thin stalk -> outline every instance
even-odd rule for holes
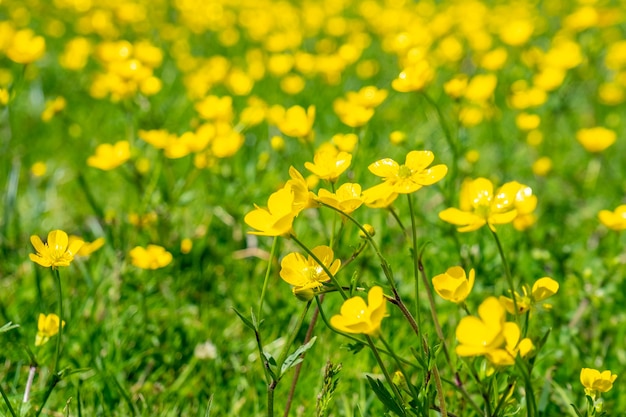
[[[27,403],[29,401],[31,388],[32,388],[32,385],[37,367],[35,365],[31,365],[29,369],[29,372],[27,381],[26,385],[23,399],[23,403]]]
[[[295,394],[295,390],[297,385],[303,362],[301,362],[296,365],[289,392],[286,403],[285,410],[283,416],[288,417],[292,402]],[[316,322],[319,315],[319,307],[316,307],[314,311],[304,340],[304,344],[308,343],[311,339]],[[320,297],[320,304],[323,300],[323,294]],[[303,353],[302,356],[303,358],[306,353]]]
[[[11,414],[12,417],[17,417],[17,415],[14,410],[7,395],[6,394],[0,383],[0,394],[3,398],[4,401],[7,406],[8,409]]]
[[[411,194],[407,194],[411,223],[412,246],[413,268],[414,275],[415,307],[417,322],[421,323],[420,307],[419,302],[420,298],[419,281],[419,257],[417,251],[417,228],[415,216],[413,208],[413,204]]]
[[[434,362],[433,367],[433,372],[436,388],[437,386],[437,395],[439,399],[440,407],[440,412],[443,417],[447,417],[448,415],[446,408],[445,399],[443,393],[443,388],[437,365]]]
[[[277,249],[277,243],[279,238],[275,237],[272,245],[270,257],[269,258],[263,285],[262,290],[261,296],[257,312],[257,319],[260,323],[264,300],[269,281],[272,263]]]
[[[60,274],[57,268],[52,269],[56,279],[57,288],[58,292],[58,308],[59,326],[57,338],[56,343],[55,356],[53,369],[53,373],[55,376],[58,372],[63,332],[63,298],[61,282]]]
[[[396,363],[400,371],[406,379],[408,375],[405,370],[402,362],[385,339],[380,334],[379,338]],[[416,400],[419,398],[419,394],[416,389],[414,385],[408,381],[407,382],[408,386],[414,399]]]
[[[517,323],[519,324],[519,318],[517,312],[519,311],[515,294],[515,288],[509,265],[507,260],[500,240],[497,234],[494,230],[490,228],[491,231],[494,238],[502,261],[504,266],[505,274],[509,287],[511,293],[511,297],[513,301],[514,309],[516,313],[514,316]]]
[[[378,350],[372,340],[371,336],[365,335],[367,342],[377,361],[380,367],[387,382],[390,386],[394,394],[403,405],[406,409],[406,404],[404,399],[399,391],[397,386],[394,384],[392,379],[384,363],[381,358]]]
[[[527,415],[529,417],[533,417],[537,416],[536,403],[532,383],[530,376],[532,368],[528,365],[518,356],[516,359],[516,366],[520,371],[522,375],[524,381],[524,385],[526,397]]]

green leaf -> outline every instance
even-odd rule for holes
[[[11,322],[9,322],[7,323],[1,327],[0,328],[0,333],[3,333],[13,329],[16,328],[20,327],[20,326]]]
[[[233,310],[243,322],[245,325],[254,331],[258,330],[251,320],[247,318],[235,308],[233,306],[232,308]],[[251,312],[253,319],[254,321],[254,314],[252,313]]]
[[[403,409],[401,405],[398,404],[391,393],[387,390],[382,381],[373,378],[367,375],[367,379],[372,389],[378,398],[388,410],[400,416],[407,416]]]
[[[316,337],[313,337],[309,342],[305,344],[300,346],[297,350],[286,358],[281,367],[280,372],[282,376],[287,370],[301,362],[303,360],[300,356],[306,352],[312,347],[316,340]]]

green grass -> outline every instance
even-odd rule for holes
[[[451,32],[438,33],[435,17],[422,18],[434,40],[424,51],[436,69],[434,79],[420,92],[400,93],[390,88],[407,55],[388,48],[392,38],[421,26],[396,16],[426,14],[430,6],[388,1],[328,3],[318,27],[313,24],[316,2],[223,2],[221,20],[218,9],[178,10],[180,3],[131,1],[147,14],[141,23],[125,22],[115,2],[78,10],[63,2],[5,0],[0,3],[0,18],[18,29],[27,27],[46,38],[46,53],[27,65],[12,62],[0,41],[0,86],[11,98],[0,106],[0,326],[10,322],[20,326],[0,333],[0,385],[17,416],[37,415],[51,381],[57,335],[42,347],[34,347],[38,315],[59,310],[53,272],[30,261],[30,237],[59,229],[91,241],[104,236],[105,247],[60,269],[65,325],[59,364],[64,373],[40,415],[97,416],[188,416],[267,415],[267,382],[253,331],[235,314],[257,314],[273,238],[251,235],[243,217],[288,181],[290,165],[308,176],[304,163],[313,160],[314,150],[337,133],[356,133],[360,138],[349,169],[337,183],[357,182],[365,189],[381,182],[366,167],[385,156],[402,163],[410,150],[431,150],[450,171],[443,180],[412,195],[418,242],[429,279],[456,264],[476,270],[476,284],[466,303],[473,314],[487,296],[506,295],[509,289],[497,248],[488,229],[463,234],[437,217],[445,207],[458,207],[460,186],[465,178],[487,177],[498,185],[515,180],[530,186],[538,199],[536,224],[522,232],[507,224],[497,228],[517,289],[547,275],[560,283],[559,293],[547,300],[553,307],[531,314],[527,333],[536,346],[548,335],[532,360],[531,384],[537,401],[537,416],[575,415],[570,403],[585,411],[585,393],[579,379],[581,368],[609,369],[618,375],[614,388],[602,396],[608,415],[622,415],[626,410],[621,378],[626,363],[624,313],[625,236],[600,224],[597,212],[622,205],[626,191],[624,103],[608,104],[597,96],[600,84],[623,81],[626,63],[616,70],[606,67],[605,56],[626,32],[623,16],[570,33],[583,57],[542,105],[526,110],[541,117],[542,142],[532,146],[514,121],[520,111],[509,104],[513,84],[520,79],[530,82],[540,67],[528,62],[534,53],[557,43],[557,32],[577,6],[555,2],[528,3],[526,10],[536,27],[532,37],[519,47],[504,44],[497,33],[514,8],[508,3],[484,1],[492,14],[480,27],[490,34],[494,46],[508,49],[506,66],[493,71],[477,68],[461,5],[451,1],[431,6],[442,20],[451,19]],[[305,356],[289,416],[313,416],[327,361],[342,365],[337,389],[329,403],[329,416],[379,416],[388,412],[365,377],[385,379],[370,349],[350,349],[349,340],[318,320],[312,333],[318,339]],[[163,62],[153,72],[164,84],[156,95],[133,94],[119,101],[89,95],[95,74],[105,69],[94,51],[80,72],[62,68],[58,59],[70,38],[85,35],[95,49],[106,40],[150,41],[164,52]],[[206,87],[206,95],[233,96],[234,125],[244,135],[244,145],[234,154],[200,170],[194,166],[194,154],[172,160],[140,138],[139,130],[164,129],[180,136],[202,124],[191,97]],[[528,415],[524,383],[515,367],[500,369],[489,378],[485,358],[457,358],[455,330],[465,312],[436,296],[435,304],[448,350],[470,396],[484,409],[482,389],[495,405],[511,381],[515,381],[510,400],[493,416]],[[280,259],[291,251],[303,252],[292,239],[278,238],[258,327],[265,350],[277,358],[305,304],[292,295],[289,285],[279,278]],[[361,207],[353,215],[357,221],[375,226],[375,241],[394,272],[398,290],[411,312],[415,310],[412,242],[388,210]],[[269,139],[282,133],[270,120],[251,127],[236,124],[252,95],[271,105],[316,107],[313,143],[284,136],[285,149],[273,150]],[[347,261],[362,241],[354,224],[346,222],[339,236],[340,215],[324,207],[303,211],[294,222],[294,232],[309,248],[334,242],[335,257]],[[489,73],[497,75],[498,84],[487,106],[495,115],[470,128],[457,122],[461,102],[446,95],[442,85],[457,74]],[[389,315],[382,323],[382,333],[398,356],[411,362],[409,381],[420,388],[426,406],[440,405],[432,372],[427,375],[413,354],[423,347],[396,306],[387,302]],[[302,75],[307,87],[293,95],[280,90],[281,75],[270,74],[266,60],[274,53],[271,34],[288,41],[303,37],[288,53],[307,52],[319,62],[311,73],[296,65],[289,73]],[[442,353],[422,282],[418,310],[425,340],[441,375],[448,411],[457,415],[477,415],[450,382],[455,378]],[[371,84],[390,92],[367,125],[354,129],[342,124],[333,111],[333,100]],[[231,68],[254,73],[254,64],[266,67],[249,94],[237,95],[227,79],[191,84],[189,74],[207,75],[206,58],[224,56]],[[370,247],[336,275],[343,286],[383,286],[387,295],[392,294],[374,251]],[[131,159],[106,172],[86,165],[98,144],[129,140]],[[143,270],[132,265],[129,250],[150,244],[163,245],[173,256],[173,263],[161,269]],[[617,142],[600,154],[589,154],[575,139],[578,129],[602,125],[617,133]],[[360,55],[333,76],[324,75],[322,58],[347,44],[364,46]],[[463,45],[463,59],[452,62],[440,59],[442,38],[453,33]],[[275,415],[282,415],[294,373],[292,369],[277,385],[274,396]],[[40,117],[47,100],[63,96],[68,105],[46,123]],[[408,231],[411,223],[406,196],[400,196],[392,207]],[[323,301],[325,316],[338,314],[343,300],[333,291]],[[535,175],[531,164],[544,155],[554,164],[547,176]],[[29,403],[22,404],[30,364],[38,363]],[[302,345],[315,307],[314,302],[289,352]],[[359,78],[359,63],[376,60],[379,71]],[[232,45],[220,44],[220,36],[235,29],[240,40]],[[609,17],[621,3],[607,0],[597,8]],[[109,17],[110,28],[88,26],[99,13]],[[390,132],[405,131],[408,140],[396,146],[389,141]],[[39,178],[29,171],[40,160],[48,170]],[[129,215],[152,216],[144,225],[130,222]],[[183,254],[179,245],[187,237],[193,241],[192,251]],[[390,356],[382,357],[391,374],[398,369]],[[345,34],[328,26],[333,21],[346,23]],[[471,149],[480,152],[476,163],[464,157]],[[6,402],[0,400],[0,415],[12,415]],[[146,172],[139,168],[143,158],[150,163]],[[331,186],[322,181],[312,191]]]

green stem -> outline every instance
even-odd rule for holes
[[[342,296],[344,300],[348,299],[347,295],[332,272],[328,268],[305,244],[298,239],[295,235],[291,234],[290,237],[314,260],[315,260],[329,277],[334,286],[335,286]]]
[[[387,382],[390,386],[394,394],[397,398],[403,405],[406,409],[406,404],[404,399],[399,391],[397,386],[394,384],[392,379],[386,367],[383,362],[379,352],[372,340],[371,336],[365,335],[367,342],[377,361],[382,371]]]
[[[278,238],[275,237],[273,242],[264,280],[261,296],[257,312],[257,319],[259,323],[261,320],[262,309],[267,288],[270,276],[271,269],[272,263],[276,253],[277,247]]]
[[[536,402],[533,389],[532,384],[531,376],[532,366],[524,362],[520,356],[517,356],[515,361],[517,367],[521,373],[524,381],[524,385],[526,397],[527,415],[529,417],[533,417],[537,416]]]
[[[55,357],[54,362],[53,373],[55,376],[58,372],[60,356],[62,340],[63,332],[63,298],[61,282],[60,274],[57,268],[53,268],[54,275],[55,275],[58,293],[58,306],[59,328],[56,342]]]
[[[500,240],[495,230],[490,228],[491,231],[496,243],[503,265],[505,272],[506,279],[511,293],[511,297],[513,301],[514,309],[516,313],[515,316],[516,323],[520,324],[519,323],[519,318],[517,312],[519,311],[515,294],[515,288],[509,265],[506,257]]]
[[[386,340],[380,334],[379,338],[384,345],[387,350],[396,363],[400,371],[405,378],[408,378],[408,375],[405,370],[401,360],[400,360]],[[414,385],[407,379],[407,384],[414,399],[416,400],[419,398],[419,394],[416,389]]]
[[[13,417],[17,417],[17,416],[11,404],[9,399],[4,390],[2,387],[1,383],[0,385],[0,395],[2,395],[3,399],[9,410],[9,411]]]
[[[417,322],[421,323],[420,307],[419,302],[420,298],[419,281],[419,262],[417,250],[417,228],[412,199],[411,194],[407,194],[411,224],[412,245],[413,269],[414,275],[415,307]]]

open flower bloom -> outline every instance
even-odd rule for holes
[[[601,372],[595,369],[587,368],[582,368],[580,376],[580,380],[585,389],[585,394],[595,399],[597,392],[607,392],[612,389],[613,383],[616,379],[618,375],[612,374],[610,370],[606,370]]]
[[[429,168],[427,167],[434,161],[434,154],[430,151],[411,151],[406,155],[405,163],[401,165],[395,161],[389,158],[385,158],[372,163],[368,168],[373,174],[382,178],[384,182],[368,189],[368,197],[370,201],[381,200],[387,200],[391,194],[408,194],[416,191],[425,186],[431,185],[441,180],[447,173],[447,166],[443,164],[436,165]]]
[[[318,192],[318,201],[333,207],[347,214],[351,213],[363,204],[363,200],[361,196],[361,185],[354,183],[347,183],[341,185],[334,194],[327,190],[321,188]]]
[[[368,293],[368,304],[360,297],[356,296],[344,301],[339,314],[332,317],[330,321],[331,325],[338,330],[348,333],[358,334],[377,335],[380,331],[380,327],[382,320],[386,314],[386,301],[384,297],[382,288],[379,286],[373,286]]]
[[[391,85],[393,89],[399,92],[409,92],[422,90],[426,85],[432,81],[435,75],[435,72],[432,66],[426,60],[422,59],[403,69],[396,79],[393,80]]]
[[[517,211],[517,215],[513,221],[513,225],[515,229],[521,231],[525,230],[531,226],[536,222],[536,217],[533,213],[537,205],[537,197],[532,193],[532,189],[528,186],[515,181],[505,183],[498,191],[498,194],[506,196],[514,195],[515,197],[513,205]]]
[[[87,160],[87,165],[103,170],[111,170],[121,165],[130,158],[130,145],[128,141],[119,141],[113,145],[109,144],[102,144],[97,147],[95,155],[89,157]]]
[[[530,291],[526,285],[522,287],[523,292],[523,296],[516,292],[514,294],[516,303],[513,302],[512,298],[501,296],[500,301],[510,314],[516,314],[515,309],[515,304],[517,305],[517,314],[522,314],[531,309],[539,303],[557,293],[559,288],[559,283],[550,277],[544,277],[537,280]],[[550,304],[543,304],[543,308],[550,308]]]
[[[347,170],[351,163],[352,155],[346,152],[338,151],[333,147],[325,147],[316,152],[314,156],[314,162],[305,162],[305,168],[320,178],[334,183],[340,175]]]
[[[370,107],[367,107],[360,103],[354,100],[341,98],[337,98],[333,103],[333,109],[341,121],[343,123],[350,127],[360,127],[368,123],[374,114],[374,109]]]
[[[6,51],[7,57],[13,61],[20,64],[28,64],[38,60],[44,55],[46,46],[44,37],[35,35],[33,31],[29,29],[24,29],[16,32],[10,42]]]
[[[495,349],[486,353],[485,355],[492,364],[498,366],[508,366],[513,365],[518,354],[522,357],[524,357],[535,348],[532,342],[529,338],[525,338],[520,341],[520,337],[521,333],[518,325],[513,322],[506,322],[503,327],[503,334],[505,339],[505,343],[503,347],[499,349]]]
[[[462,356],[472,356],[483,355],[496,349],[500,349],[505,341],[503,332],[505,321],[505,309],[495,297],[489,297],[479,306],[478,311],[479,317],[471,316],[463,317],[456,328],[456,336],[459,344],[456,348],[457,355]]]
[[[131,261],[133,265],[143,269],[158,269],[166,266],[171,262],[173,258],[171,253],[161,246],[150,244],[146,248],[137,246],[130,251]]]
[[[307,208],[317,207],[316,197],[314,193],[310,191],[306,180],[298,170],[291,165],[289,172],[291,179],[286,182],[290,186],[293,193],[293,197],[292,210],[296,216],[298,214],[303,210]]]
[[[287,255],[282,259],[281,264],[280,276],[286,282],[294,286],[293,290],[295,294],[299,294],[308,289],[316,289],[320,287],[326,282],[331,279],[322,266],[322,264],[333,276],[339,269],[342,262],[338,259],[334,260],[334,253],[330,247],[323,245],[312,249],[313,254],[321,261],[321,265],[312,257],[305,258],[302,254],[294,252]],[[315,294],[312,291],[311,295]]]
[[[286,135],[298,138],[308,138],[312,137],[312,130],[315,117],[315,106],[309,106],[307,110],[300,106],[293,106],[288,109],[277,122],[277,126],[282,133]]]
[[[474,269],[471,269],[468,277],[463,269],[458,266],[447,268],[447,271],[432,278],[433,287],[439,296],[446,300],[456,303],[461,303],[467,298],[473,287],[475,279],[475,273]]]
[[[474,180],[465,180],[461,188],[460,199],[460,209],[454,208],[448,208],[439,213],[440,219],[452,224],[459,226],[458,231],[463,232],[475,231],[486,224],[495,232],[494,225],[510,223],[516,218],[518,213],[515,207],[515,200],[519,188],[511,187],[506,184],[494,194],[492,182],[485,178],[478,178]]]
[[[63,230],[55,230],[50,232],[47,237],[47,242],[44,244],[39,236],[33,235],[30,239],[33,246],[38,254],[29,254],[30,259],[34,262],[42,266],[55,268],[61,266],[69,266],[74,257],[83,245],[83,240],[75,240],[70,243],[68,236]]]
[[[266,236],[280,236],[290,234],[294,219],[297,213],[293,212],[294,197],[294,193],[290,184],[286,184],[283,188],[271,194],[268,200],[268,204],[267,209],[261,208],[255,205],[255,209],[247,214],[244,218],[245,223],[251,227],[258,230],[247,233]]]
[[[38,330],[35,341],[35,346],[40,346],[44,344],[52,337],[59,333],[59,319],[58,315],[52,313],[47,315],[43,314],[39,314],[38,321]],[[61,326],[65,327],[65,321],[61,322]]]
[[[626,205],[619,205],[614,211],[606,210],[601,210],[598,215],[599,220],[602,224],[610,229],[618,231],[626,230]]]
[[[520,340],[520,328],[515,322],[505,322],[505,309],[495,297],[488,297],[478,308],[479,317],[469,316],[462,318],[456,330],[456,335],[459,345],[455,348],[458,356],[473,356],[484,355],[493,365],[500,366],[511,365],[515,363],[515,359],[518,354],[524,357],[534,348],[531,340],[527,338]]]

